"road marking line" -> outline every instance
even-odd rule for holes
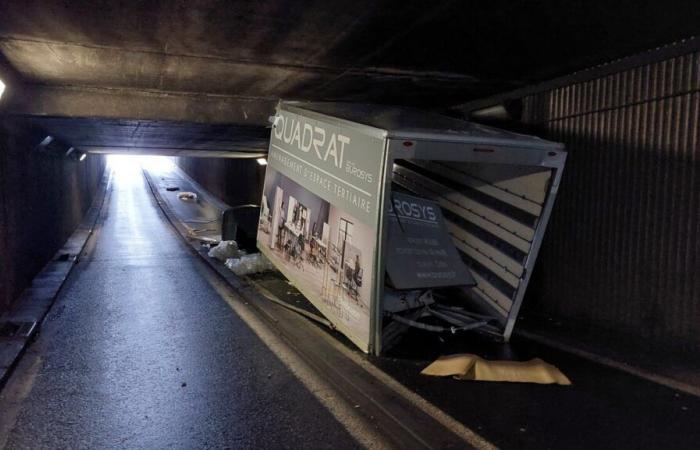
[[[202,268],[201,274],[236,313],[323,406],[341,423],[351,436],[366,448],[390,448],[389,443],[362,418],[342,400],[338,400],[334,388],[325,381],[286,343],[280,338],[268,324],[252,310],[243,305],[248,303],[240,294],[234,293],[236,289],[215,275],[213,268],[202,259],[196,258]],[[456,420],[373,365],[367,360],[353,352],[327,333],[317,333],[340,352],[394,392],[450,430],[469,444],[478,449],[490,450],[498,448],[475,432]],[[158,201],[159,193],[155,191],[147,172],[146,179],[165,217],[175,227],[175,232],[181,233],[174,221],[178,221],[166,205]]]
[[[452,431],[471,445],[478,449],[489,450],[498,448],[481,436],[434,405],[424,398],[410,390],[402,384],[367,360],[364,356],[354,352],[326,333],[320,333],[333,347],[364,369],[397,394],[403,397],[413,405]]]
[[[343,400],[339,400],[332,387],[313,371],[313,369],[289,348],[257,314],[245,306],[243,299],[237,295],[230,292],[231,287],[212,273],[209,267],[201,271],[205,278],[232,309],[304,386],[364,448],[373,449],[387,449],[391,447],[384,438],[370,426]]]

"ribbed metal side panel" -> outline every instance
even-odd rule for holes
[[[548,138],[565,143],[569,155],[558,198],[543,246],[527,306],[530,311],[559,317],[583,326],[608,330],[655,347],[700,353],[700,54],[694,53],[524,98],[524,121],[545,130]]]

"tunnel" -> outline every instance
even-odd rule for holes
[[[59,1],[0,2],[0,448],[675,448],[696,448],[700,439],[700,161],[700,11],[693,1],[529,2],[306,1]]]

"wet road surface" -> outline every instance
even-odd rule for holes
[[[270,350],[239,306],[229,305],[205,268],[183,242],[159,210],[138,166],[122,167],[116,175],[95,235],[66,283],[34,342],[0,395],[0,448],[358,448],[360,444],[381,447],[384,438],[334,410],[343,389],[308,388],[308,372],[301,383],[280,358],[279,349]],[[501,448],[697,448],[699,399],[581,359],[525,341],[506,346],[471,338],[467,341],[426,339],[426,335],[413,331],[386,357],[369,359],[380,369]],[[420,370],[437,356],[467,351],[498,359],[542,357],[563,369],[575,382],[569,387],[495,383],[472,383],[419,376]],[[379,406],[396,416],[389,406],[404,404],[373,379],[357,385],[358,367],[342,366],[340,379],[330,371],[341,386],[360,387],[371,397],[387,400]],[[408,430],[378,419],[378,410],[354,397],[349,408],[353,414],[361,410],[386,428],[382,434],[406,435]],[[322,352],[313,324],[293,342],[333,362],[333,355]],[[284,282],[267,286],[281,296],[291,290]],[[430,426],[430,433],[439,434],[438,427]],[[275,330],[284,329],[282,319]],[[297,331],[305,326],[289,325]]]
[[[194,258],[159,212],[138,167],[122,168],[116,174],[98,228],[79,263],[64,286],[42,329],[0,396],[0,448],[207,448],[353,448],[359,445],[345,429],[235,313],[204,278]]]

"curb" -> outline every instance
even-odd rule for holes
[[[10,326],[16,326],[18,330],[12,337],[0,338],[0,390],[4,387],[26,350],[38,334],[42,323],[55,301],[62,287],[73,269],[80,259],[81,254],[94,231],[111,185],[111,172],[106,168],[92,203],[78,226],[64,244],[54,255],[51,259],[32,280],[16,301],[14,307],[2,317],[2,321]]]
[[[208,257],[205,250],[196,246],[188,239],[186,228],[182,225],[158,191],[149,173],[144,170],[146,181],[164,217],[174,228],[187,247],[200,258],[200,262],[214,271],[216,277],[231,288],[251,310],[268,324],[276,335],[280,337],[295,354],[316,373],[327,381],[340,399],[354,406],[369,428],[382,430],[394,448],[468,448],[491,449],[495,447],[478,434],[395,381],[385,374],[378,376],[376,368],[368,368],[366,364],[360,364],[348,355],[349,351],[338,351],[342,344],[320,327],[295,327],[293,323],[286,324],[272,309],[277,308],[289,314],[289,320],[310,321],[300,315],[271,302],[251,284],[240,278],[221,263]],[[313,352],[304,349],[300,342],[315,342],[323,345]]]

